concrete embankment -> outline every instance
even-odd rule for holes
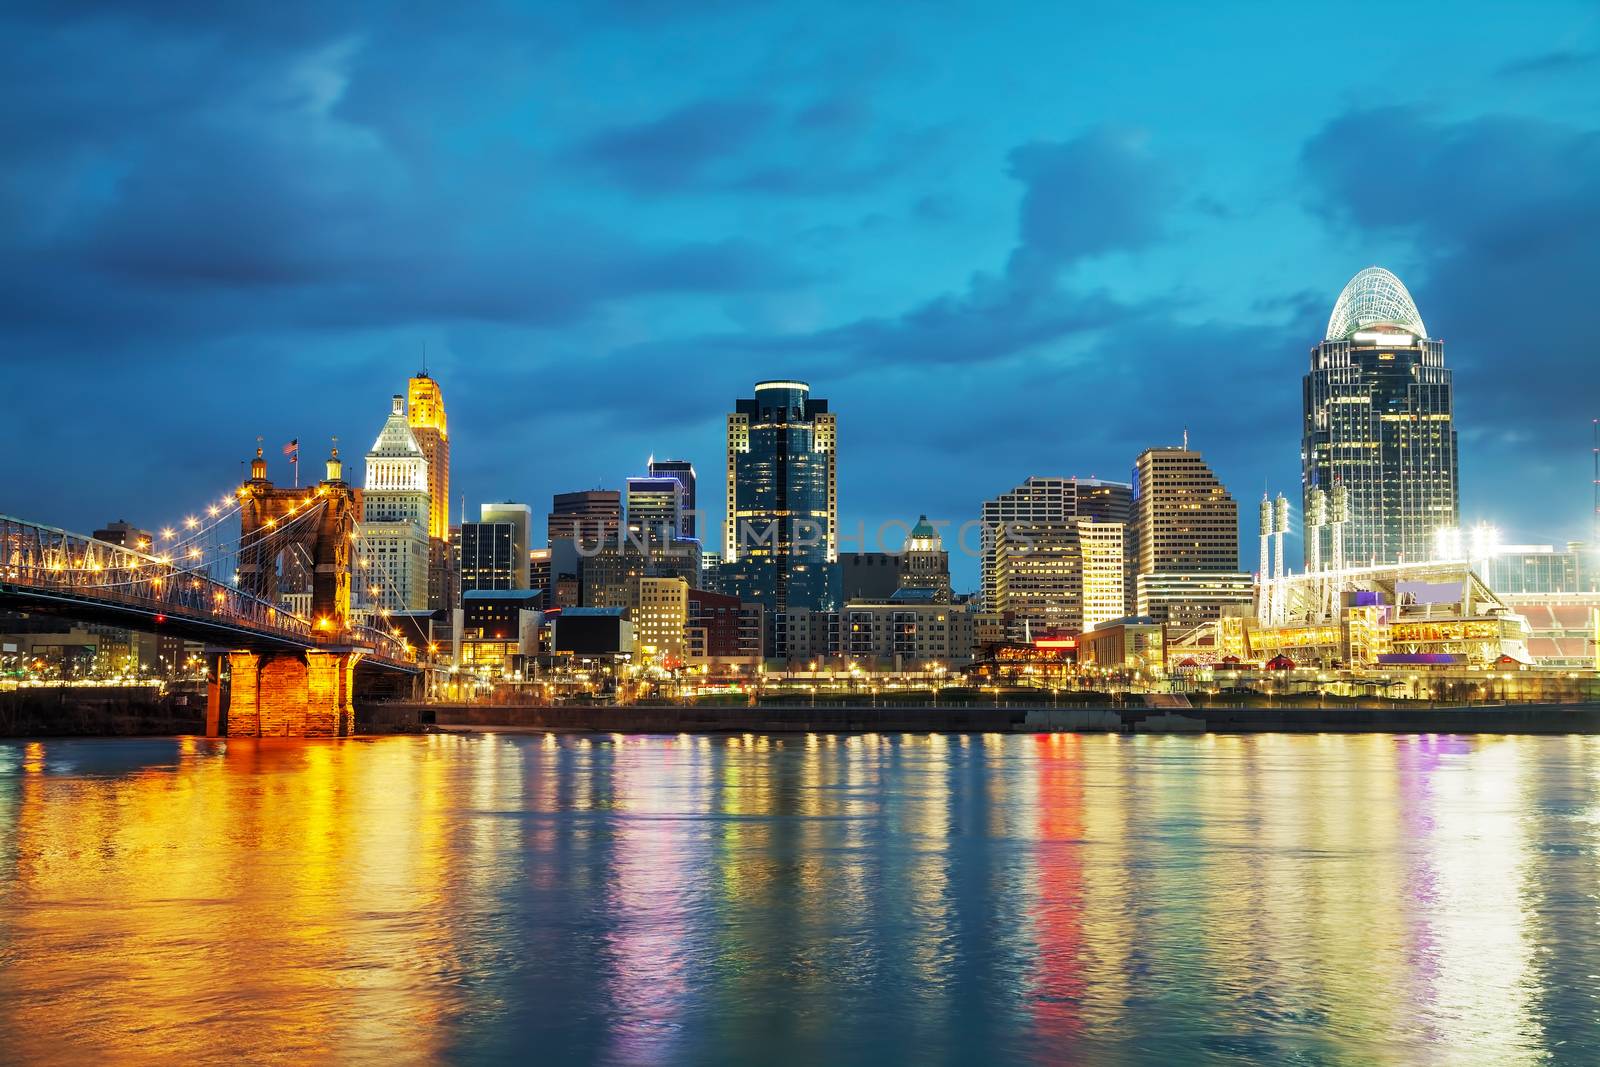
[[[807,707],[527,706],[387,705],[370,709],[368,729],[381,730],[428,722],[442,729],[517,728],[632,733],[951,732],[1026,732],[1047,731],[1158,733],[1181,732],[1255,733],[1260,732],[1516,733],[1600,733],[1600,703],[1411,708],[1315,707],[1116,708],[1110,707],[1041,708],[1020,706],[914,707]]]

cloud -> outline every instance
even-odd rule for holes
[[[697,99],[647,120],[616,125],[589,136],[575,147],[571,157],[616,185],[638,195],[740,192],[773,196],[812,197],[868,190],[936,155],[944,143],[944,131],[936,126],[917,127],[888,122],[875,115],[864,95],[837,92],[798,106],[784,106],[745,94]]]
[[[1446,361],[1456,369],[1457,420],[1464,439],[1488,426],[1526,426],[1532,438],[1513,448],[1495,434],[1464,455],[1463,482],[1469,494],[1507,493],[1530,516],[1577,510],[1582,469],[1575,461],[1566,483],[1543,483],[1529,476],[1534,455],[1579,457],[1600,396],[1600,362],[1594,355],[1595,248],[1600,247],[1600,131],[1512,115],[1450,122],[1413,109],[1385,109],[1344,114],[1309,141],[1302,155],[1313,206],[1336,228],[1366,235],[1373,245],[1409,244],[1419,271],[1407,281],[1431,330],[1446,339]]]
[[[1031,143],[1015,149],[1009,158],[1010,173],[1025,185],[1019,220],[1019,245],[1014,266],[1019,269],[1055,268],[1089,255],[1146,247],[1163,236],[1163,224],[1175,192],[1173,176],[1163,161],[1152,156],[1140,137],[1125,131],[1098,129],[1068,142]]]
[[[1600,63],[1600,51],[1555,50],[1519,59],[1505,64],[1497,69],[1496,74],[1502,78],[1515,79],[1551,75],[1562,76],[1583,73]]]

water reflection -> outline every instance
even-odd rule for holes
[[[319,744],[192,740],[0,743],[0,1025],[7,1060],[159,1059],[500,1060],[519,1058],[637,1063],[1034,1060],[1299,1061],[1582,1062],[1600,1042],[1600,742],[1576,738],[956,736],[594,737],[444,735]]]

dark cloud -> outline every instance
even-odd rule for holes
[[[1498,68],[1497,75],[1503,78],[1519,79],[1534,76],[1580,74],[1593,68],[1600,63],[1600,51],[1555,50],[1509,62]]]
[[[804,197],[857,192],[874,187],[938,154],[946,132],[937,126],[912,127],[879,120],[863,96],[837,93],[798,107],[784,107],[747,95],[706,98],[684,104],[654,118],[610,127],[581,142],[572,156],[617,185],[639,195],[743,192],[767,195]]]
[[[1050,269],[1086,256],[1147,246],[1161,237],[1174,192],[1174,179],[1166,164],[1151,155],[1138,136],[1124,131],[1101,129],[1067,142],[1027,144],[1011,152],[1010,171],[1025,187],[1019,221],[1019,246],[1014,267],[1025,270]]]
[[[768,106],[750,101],[730,99],[712,99],[690,103],[652,120],[612,128],[588,140],[579,148],[577,156],[594,164],[616,182],[643,194],[671,191],[707,180],[710,167],[741,154],[770,123],[774,114]]]
[[[1553,506],[1568,515],[1580,505],[1582,442],[1600,405],[1600,362],[1594,355],[1595,248],[1600,247],[1600,131],[1508,115],[1450,122],[1414,110],[1388,109],[1349,114],[1330,124],[1304,148],[1304,170],[1318,209],[1337,227],[1371,235],[1375,243],[1409,242],[1422,268],[1407,280],[1430,331],[1446,339],[1446,361],[1456,369],[1458,424],[1465,440],[1463,486],[1481,502],[1503,493],[1534,523]],[[1533,459],[1566,455],[1573,463],[1565,475],[1554,473],[1564,465]]]

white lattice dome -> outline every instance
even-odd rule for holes
[[[1394,326],[1420,337],[1427,337],[1426,330],[1414,301],[1403,283],[1388,270],[1374,266],[1359,271],[1345,286],[1334,306],[1325,335],[1327,340],[1347,340],[1356,332],[1375,326]]]

